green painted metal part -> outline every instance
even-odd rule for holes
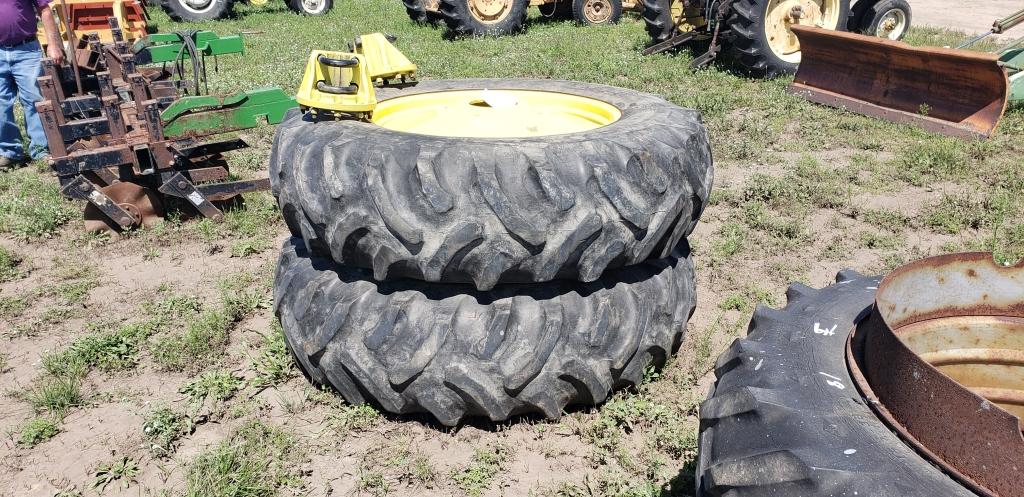
[[[279,88],[262,88],[221,97],[205,95],[184,97],[174,102],[161,113],[164,135],[169,138],[183,137],[187,136],[196,137],[253,128],[263,123],[272,124],[280,124],[288,110],[297,106],[296,100]]]
[[[1024,48],[1015,48],[1004,52],[1000,54],[1000,62],[1008,74],[1010,82],[1010,95],[1009,100],[1012,105],[1017,106],[1024,105]]]
[[[189,57],[188,52],[182,50],[183,41],[180,35],[176,33],[156,33],[148,36],[138,41],[132,50],[137,54],[143,51],[148,52],[148,57],[143,57],[144,60],[148,59],[148,63],[154,63],[173,62],[179,58],[185,59]],[[221,37],[211,31],[200,31],[193,34],[192,38],[195,42],[198,53],[204,56],[213,56],[231,54],[244,54],[244,43],[241,35],[232,35]]]

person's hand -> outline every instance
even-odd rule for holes
[[[48,57],[52,59],[57,66],[61,65],[64,59],[64,53],[59,43],[51,43],[47,45],[47,53]]]

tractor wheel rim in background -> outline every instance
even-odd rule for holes
[[[592,24],[601,24],[606,22],[610,19],[612,11],[611,7],[607,4],[605,0],[589,0],[584,4],[583,14],[587,21]]]
[[[323,12],[325,8],[326,4],[326,0],[302,0],[301,4],[304,11],[309,14],[319,14]]]
[[[900,9],[893,9],[889,10],[883,14],[876,28],[875,36],[892,40],[899,40],[905,32],[907,27],[907,22],[905,13]]]
[[[469,0],[469,9],[474,18],[483,23],[487,24],[491,24],[499,22],[505,19],[511,12],[514,0]]]
[[[178,0],[182,7],[190,12],[198,14],[209,12],[218,2],[224,0]]]
[[[482,89],[431,92],[399,97],[379,102],[372,117],[372,122],[387,129],[424,135],[471,138],[520,138],[546,136],[582,132],[602,127],[617,121],[621,116],[621,111],[612,104],[592,98],[563,93],[531,90],[490,90]]]
[[[798,24],[835,30],[839,23],[840,0],[772,0],[767,4],[763,21],[766,40],[769,46],[776,56],[788,63],[799,63],[801,58],[799,40],[789,27]]]

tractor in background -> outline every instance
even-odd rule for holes
[[[460,36],[502,35],[515,33],[524,30],[528,7],[537,6],[544,17],[561,20],[573,20],[582,25],[595,25],[612,24],[618,22],[624,9],[640,8],[639,0],[403,0],[409,17],[414,21],[422,23],[433,23],[444,22],[451,32]]]
[[[643,17],[653,44],[643,53],[648,55],[687,45],[697,54],[691,66],[701,67],[719,58],[727,59],[745,73],[759,77],[770,77],[795,73],[801,59],[800,42],[791,27],[797,25],[842,31],[853,31],[892,40],[900,40],[910,27],[912,9],[905,0],[643,0]]]

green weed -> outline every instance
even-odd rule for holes
[[[180,393],[188,394],[194,402],[201,403],[208,399],[223,401],[230,399],[244,384],[244,380],[227,371],[215,370],[204,373],[188,382],[179,389]]]
[[[252,358],[251,363],[257,374],[252,381],[253,385],[259,387],[280,385],[296,375],[296,371],[292,357],[287,347],[283,332],[278,322],[274,319],[270,336],[264,337],[257,355]]]
[[[24,261],[23,257],[19,254],[7,248],[0,246],[0,283],[11,281],[20,278],[24,275],[23,265]]]
[[[81,390],[81,379],[76,376],[59,376],[45,378],[29,389],[26,395],[27,400],[36,412],[46,412],[59,419],[63,417],[71,408],[81,405],[84,399]]]
[[[36,417],[31,420],[22,427],[18,441],[22,446],[32,447],[55,436],[59,433],[59,429],[51,419],[44,417]]]
[[[76,215],[76,206],[61,196],[57,182],[49,175],[40,174],[31,168],[24,168],[17,171],[0,174],[0,232],[7,233],[24,240],[34,239],[53,234]]]
[[[168,407],[164,406],[155,409],[147,415],[143,425],[143,433],[151,451],[158,456],[166,456],[173,452],[177,441],[191,430],[191,422],[186,416],[175,411]]]
[[[274,497],[280,489],[288,488],[299,495],[303,486],[299,466],[301,454],[297,449],[294,438],[280,429],[258,421],[251,421],[234,433],[231,438],[197,457],[187,468],[184,497]]]
[[[135,460],[125,456],[110,462],[100,464],[94,475],[94,482],[93,487],[98,493],[103,493],[108,485],[117,481],[121,482],[120,486],[123,490],[130,488],[131,484],[136,482],[136,477],[139,472],[139,468],[138,464]]]
[[[510,448],[501,444],[493,445],[495,446],[475,449],[471,463],[466,467],[453,473],[452,478],[459,488],[469,497],[479,497],[490,487],[495,477],[505,466],[510,456]]]

